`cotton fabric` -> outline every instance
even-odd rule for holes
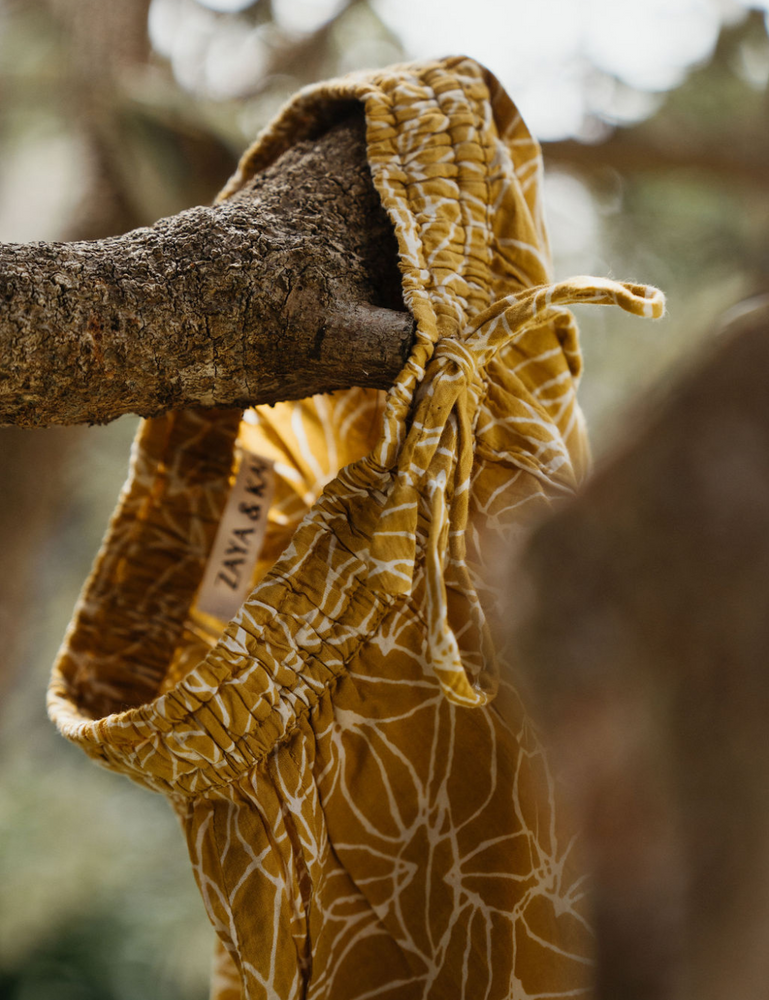
[[[396,229],[405,302],[417,321],[416,344],[390,392],[356,389],[248,411],[184,411],[144,421],[133,448],[130,477],[54,669],[48,707],[61,732],[98,761],[169,797],[184,827],[196,879],[220,943],[212,993],[219,1000],[305,997],[322,1000],[576,997],[589,989],[592,943],[583,882],[542,747],[515,687],[500,677],[494,631],[493,563],[532,517],[573,492],[588,466],[587,444],[575,394],[582,363],[570,302],[612,303],[641,316],[660,316],[664,303],[657,289],[589,277],[554,284],[541,206],[541,152],[494,76],[469,58],[458,57],[350,76],[301,91],[246,155],[221,197],[227,198],[298,140],[320,134],[356,100],[365,110],[368,159],[377,191]],[[195,596],[237,463],[237,443],[275,462],[276,489],[253,590],[231,623],[218,622],[196,610]]]

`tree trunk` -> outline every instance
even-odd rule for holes
[[[600,1000],[714,1000],[728,996],[757,1000],[766,996],[769,966],[766,938],[769,913],[769,427],[766,373],[769,368],[769,305],[737,318],[710,358],[674,392],[635,441],[594,476],[581,496],[535,532],[525,558],[534,590],[529,612],[518,633],[525,678],[535,694],[564,770],[565,784],[584,822],[594,873]]]
[[[373,186],[366,160],[362,114],[358,111],[317,140],[299,143],[231,198],[215,207],[191,209],[125,236],[91,242],[0,246],[0,422],[25,426],[106,422],[128,411],[145,416],[193,406],[243,406],[294,398],[352,385],[389,387],[408,356],[415,327],[402,302],[394,233]]]

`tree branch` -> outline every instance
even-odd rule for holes
[[[696,170],[728,183],[732,187],[740,183],[759,188],[769,188],[769,164],[766,152],[759,144],[750,153],[735,149],[733,144],[712,142],[706,146],[689,139],[678,142],[668,141],[664,144],[630,129],[618,129],[605,141],[593,144],[570,140],[543,142],[543,153],[546,165],[562,163],[582,170],[597,171],[613,168],[622,173],[633,173],[650,171],[667,172],[673,169]]]
[[[299,143],[230,199],[214,207],[192,209],[121,237],[90,242],[0,246],[0,422],[31,426],[59,423],[104,423],[128,411],[146,416],[192,406],[245,406],[353,386],[389,387],[409,353],[415,325],[402,303],[394,233],[372,184],[365,156],[362,115],[358,112],[316,140]]]

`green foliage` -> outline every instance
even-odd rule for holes
[[[131,933],[134,929],[121,921],[119,905],[107,911],[90,912],[58,926],[37,944],[33,951],[0,973],[0,1000],[144,1000],[148,997],[162,997],[166,1000],[204,1000],[209,993],[204,983],[196,990],[185,990],[167,967],[157,962],[157,957],[147,952]]]

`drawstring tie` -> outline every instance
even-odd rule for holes
[[[428,656],[446,696],[454,703],[472,707],[488,703],[496,692],[496,668],[489,630],[465,562],[470,482],[474,453],[472,421],[480,396],[480,374],[499,350],[533,329],[552,323],[560,339],[575,327],[573,316],[565,306],[581,303],[617,305],[629,313],[655,319],[664,314],[664,294],[655,287],[591,277],[575,277],[562,282],[532,287],[501,299],[476,317],[461,338],[446,337],[437,342],[418,393],[413,416],[370,548],[369,585],[394,595],[411,592],[416,564],[416,534],[420,503],[429,523],[424,558]],[[457,639],[449,624],[446,573],[448,560],[453,568],[452,588],[459,586],[470,604],[472,618],[481,635],[481,654],[486,667],[474,683],[463,666]]]

